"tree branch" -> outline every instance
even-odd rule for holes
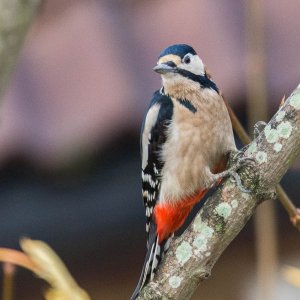
[[[24,40],[25,35],[36,11],[42,0],[0,0],[0,95],[1,97],[8,83],[10,75],[16,63],[17,56]]]
[[[299,211],[290,199],[280,184],[278,184],[276,188],[277,196],[282,205],[287,212],[293,225],[300,231],[300,213]],[[237,117],[234,112],[228,104],[227,106],[232,124],[234,130],[244,145],[251,143],[251,141],[250,136],[249,136]],[[284,97],[282,102],[283,104],[284,102]]]
[[[276,186],[291,165],[300,153],[300,83],[295,90],[261,133],[250,145],[244,148],[246,156],[254,158],[256,162],[255,167],[245,167],[239,173],[245,186],[253,191],[249,195],[240,191],[237,186],[228,179],[208,200],[185,232],[172,243],[153,281],[148,284],[141,292],[138,299],[170,299],[174,300],[183,299],[190,299],[200,282],[208,278],[215,263],[226,248],[242,229],[254,212],[258,204],[267,199],[274,198]]]

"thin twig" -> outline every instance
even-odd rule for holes
[[[14,250],[15,249],[4,248],[0,248],[0,262],[2,262],[16,265],[27,269],[35,273],[39,272],[39,268],[31,261],[27,255],[20,251]]]
[[[13,300],[14,281],[15,270],[15,266],[12,264],[8,263],[4,263],[3,266],[3,291],[2,295],[3,295],[2,299],[5,300]]]

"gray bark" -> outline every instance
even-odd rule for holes
[[[9,78],[17,60],[17,56],[19,52],[30,24],[42,0],[0,0],[0,97],[3,95],[4,91],[8,84]]]
[[[146,299],[189,299],[202,281],[208,278],[215,263],[226,248],[242,229],[253,214],[257,206],[264,200],[275,198],[275,190],[276,186],[288,169],[298,156],[300,151],[300,83],[295,90],[256,139],[248,146],[244,148],[246,156],[255,158],[255,165],[243,167],[239,173],[245,186],[253,192],[244,193],[229,179],[211,196],[184,233],[172,243],[153,281],[143,288],[138,298],[139,300]]]

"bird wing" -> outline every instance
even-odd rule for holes
[[[162,91],[155,91],[148,110],[144,119],[141,135],[141,145],[142,167],[142,187],[143,197],[146,213],[146,226],[147,238],[149,238],[150,225],[152,221],[153,210],[156,204],[159,195],[160,183],[161,179],[160,178],[161,171],[163,167],[163,161],[161,160],[160,153],[162,147],[166,140],[168,125],[170,124],[173,112],[173,102],[168,96],[163,94]]]
[[[136,288],[131,298],[131,300],[135,299],[144,285],[153,277],[157,267],[169,245],[171,237],[170,237],[165,240],[160,242],[156,233],[156,225],[153,219],[152,219],[154,208],[158,200],[160,187],[160,175],[164,164],[160,156],[161,149],[167,138],[168,125],[170,124],[173,112],[173,101],[160,90],[154,93],[154,94],[144,120],[141,133],[141,145],[142,167],[142,185],[143,197],[146,213],[147,248],[148,248],[142,272]]]

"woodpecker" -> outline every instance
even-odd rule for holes
[[[162,85],[161,89],[155,92],[143,122],[141,135],[142,177],[142,191],[146,214],[147,252],[145,261],[139,282],[131,298],[135,299],[144,285],[152,279],[162,258],[169,246],[170,240],[175,232],[181,227],[195,204],[201,200],[209,189],[220,181],[224,176],[233,175],[237,179],[236,170],[241,166],[241,162],[225,171],[229,154],[237,152],[231,123],[226,105],[217,86],[211,79],[203,62],[191,46],[183,44],[177,44],[169,47],[162,51],[154,70],[161,75]]]

